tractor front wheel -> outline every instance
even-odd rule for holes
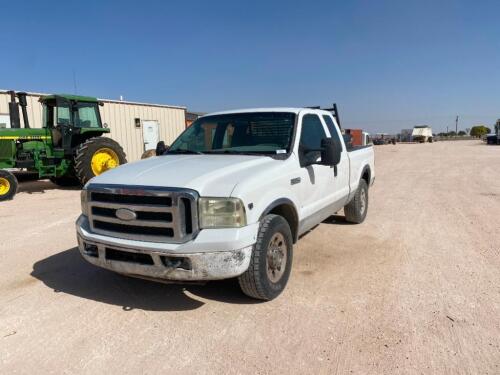
[[[76,151],[75,162],[74,168],[77,176],[82,185],[86,184],[90,179],[127,162],[125,153],[120,145],[115,141],[109,138],[101,137],[89,138],[85,143],[80,145]]]
[[[13,198],[17,192],[18,187],[18,183],[17,179],[13,174],[6,170],[0,170],[0,201],[3,201],[13,199]]]

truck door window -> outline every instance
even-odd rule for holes
[[[321,121],[317,115],[313,114],[305,114],[302,120],[302,128],[300,140],[300,145],[308,149],[316,149],[320,148],[322,139],[327,137],[323,127]]]
[[[336,129],[336,127],[331,117],[327,115],[324,115],[322,116],[329,130],[331,136],[335,142],[335,144],[339,144],[341,148],[341,145],[340,138]]]

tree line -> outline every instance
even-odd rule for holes
[[[491,133],[491,128],[487,127],[483,125],[476,125],[478,126],[474,126],[466,131],[461,130],[458,133],[454,131],[447,132],[443,132],[438,134],[439,136],[446,137],[462,136],[471,135],[469,136],[480,138],[485,135]]]

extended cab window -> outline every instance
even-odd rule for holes
[[[302,120],[302,128],[300,140],[300,146],[309,149],[319,149],[321,146],[321,140],[327,137],[320,119],[317,115],[313,114],[305,114]]]
[[[331,117],[327,115],[323,115],[323,118],[331,135],[335,142],[341,146],[340,138],[336,129],[336,127]]]
[[[248,113],[235,113],[202,117],[197,120],[182,134],[177,138],[169,149],[169,153],[194,152],[230,154],[278,154],[290,152],[292,138],[296,114],[289,112],[250,112]]]

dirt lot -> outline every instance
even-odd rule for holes
[[[301,239],[295,249],[294,266],[288,288],[276,301],[257,303],[242,296],[234,281],[213,282],[204,286],[174,286],[127,278],[93,267],[81,259],[76,249],[74,222],[79,212],[79,192],[75,190],[58,190],[48,181],[24,183],[16,200],[0,204],[0,373],[118,373],[313,373],[496,374],[500,374],[500,148],[470,141],[416,145],[376,146],[377,179],[373,187],[367,221],[361,225],[348,225],[337,215]]]

